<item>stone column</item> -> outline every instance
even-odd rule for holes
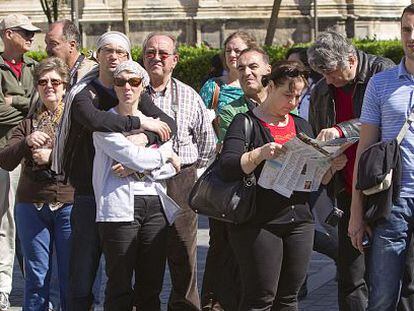
[[[224,39],[225,41],[225,37],[226,21],[224,20],[221,21],[220,33],[219,40],[220,40],[219,44],[220,48],[224,48],[223,45]]]

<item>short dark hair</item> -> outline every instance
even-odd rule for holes
[[[315,83],[320,80],[323,76],[322,75],[311,68],[308,59],[307,52],[308,48],[306,47],[293,47],[288,50],[286,54],[286,59],[288,59],[290,55],[294,54],[298,54],[300,60],[308,71],[309,71],[309,76],[313,81]]]
[[[308,48],[306,47],[292,47],[287,51],[286,56],[285,58],[288,59],[290,55],[294,54],[298,54],[300,60],[306,67],[310,67],[308,60],[307,53]]]
[[[261,55],[263,59],[263,60],[266,64],[270,64],[270,59],[268,54],[261,48],[257,46],[253,46],[255,47],[251,47],[244,50],[240,53],[239,58],[243,55],[250,52],[255,52]]]
[[[308,71],[302,63],[297,61],[291,61],[284,60],[276,62],[273,66],[270,74],[262,78],[262,82],[263,86],[267,86],[272,80],[277,88],[281,86],[288,81],[289,83],[289,89],[292,90],[294,86],[298,79],[301,79],[307,87],[307,79]]]
[[[51,25],[60,24],[64,25],[63,26],[62,30],[62,34],[65,40],[68,41],[72,41],[72,40],[76,42],[76,47],[79,51],[81,44],[81,39],[80,32],[76,25],[70,20],[66,19],[62,19],[55,22]]]
[[[409,13],[414,14],[414,4],[411,4],[406,7],[404,9],[402,13],[401,18],[402,20],[402,18],[405,13]]]
[[[44,73],[52,71],[56,71],[59,75],[60,76],[62,81],[66,84],[69,82],[69,69],[65,62],[61,59],[57,57],[50,57],[43,60],[39,63],[36,66],[34,72],[34,87],[36,88],[38,82],[40,78]]]

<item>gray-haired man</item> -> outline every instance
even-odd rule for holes
[[[168,34],[158,33],[152,33],[146,39],[143,45],[144,65],[150,77],[150,84],[148,92],[156,105],[171,117],[175,119],[177,124],[177,136],[174,140],[174,150],[179,156],[181,160],[181,171],[175,176],[167,181],[167,192],[182,209],[174,223],[169,229],[168,238],[167,254],[172,282],[172,287],[168,307],[169,311],[191,311],[200,309],[200,301],[197,286],[196,262],[197,238],[197,216],[190,208],[188,204],[188,196],[196,178],[196,169],[205,166],[209,158],[213,155],[215,147],[215,136],[204,104],[201,98],[191,87],[172,77],[172,73],[178,62],[177,43],[176,38]]]
[[[33,75],[34,67],[36,62],[23,54],[31,49],[33,38],[36,32],[40,32],[40,28],[33,25],[27,16],[19,14],[12,14],[5,17],[0,24],[0,36],[4,44],[4,50],[0,57],[0,149],[5,146],[7,139],[7,133],[23,119],[28,113],[30,97],[33,89]],[[0,289],[0,310],[7,310],[9,306],[9,301],[8,297],[12,288],[12,274],[15,250],[14,198],[14,194],[18,181],[20,166],[12,172],[9,172],[0,168]]]
[[[308,50],[309,63],[314,70],[322,74],[324,78],[319,81],[314,88],[311,96],[309,120],[318,139],[327,140],[339,137],[359,136],[360,125],[359,121],[365,90],[370,79],[374,74],[392,67],[394,63],[388,59],[368,54],[358,50],[342,35],[335,31],[326,31],[320,35],[316,41]],[[356,145],[345,151],[348,158],[347,164],[343,170],[337,173],[330,185],[331,194],[336,196],[338,207],[344,211],[344,215],[341,219],[338,226],[338,298],[340,310],[362,311],[366,309],[368,291],[365,279],[365,268],[364,255],[354,248],[348,235],[348,229],[352,189],[352,178],[355,159]]]

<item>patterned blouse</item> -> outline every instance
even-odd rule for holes
[[[220,93],[219,93],[217,114],[220,114],[222,108],[226,105],[235,100],[239,98],[244,94],[241,88],[228,85],[223,82],[222,79],[212,78],[207,81],[203,86],[200,91],[200,95],[208,109],[212,109],[211,104],[212,106],[212,101],[214,92],[216,85],[216,80],[220,87]]]

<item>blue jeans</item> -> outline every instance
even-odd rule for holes
[[[60,290],[61,304],[63,310],[66,310],[66,296],[68,280],[69,262],[69,257],[71,237],[70,215],[73,205],[67,204],[55,211],[51,211],[46,203],[39,211],[33,203],[18,203],[15,208],[16,220],[24,258],[25,272],[25,289],[23,310],[47,310],[49,302],[49,290],[52,261],[53,243],[56,249]]]
[[[50,297],[49,306],[51,310],[57,311],[61,310],[60,305],[59,282],[58,277],[57,264],[57,260],[54,252],[53,259],[53,267],[51,276],[50,289]],[[101,290],[102,284],[105,284],[107,279],[105,272],[105,261],[102,255],[99,266],[93,286],[92,293],[94,298],[93,303],[95,305],[100,305],[103,299],[101,294]]]
[[[397,204],[392,207],[391,213],[387,219],[382,220],[373,228],[372,245],[368,255],[368,264],[369,294],[368,311],[374,311],[396,310],[400,294],[407,252],[413,231],[414,219],[414,198],[399,198]]]
[[[101,255],[100,241],[98,231],[98,227],[95,221],[96,217],[96,207],[95,200],[93,195],[79,195],[75,193],[73,209],[71,217],[72,233],[72,251],[70,255],[70,274],[69,283],[68,306],[68,310],[73,311],[85,311],[89,310],[93,302],[92,290],[98,267]]]

